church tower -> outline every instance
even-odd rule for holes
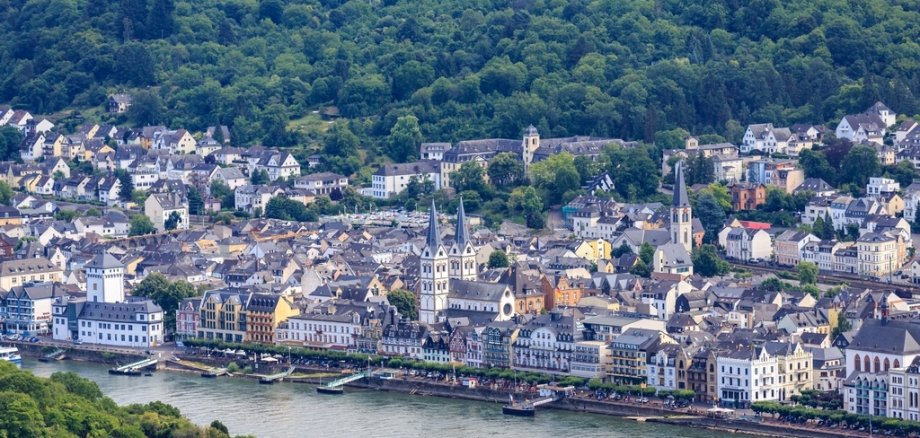
[[[683,162],[677,162],[675,170],[675,181],[671,211],[671,221],[670,226],[671,242],[684,246],[688,253],[692,252],[692,210],[687,193],[683,172]]]
[[[450,278],[459,280],[474,281],[478,280],[477,271],[476,254],[469,237],[469,228],[465,213],[462,197],[461,196],[458,211],[455,241],[449,251]]]
[[[420,257],[419,276],[420,280],[419,301],[419,318],[423,323],[434,324],[440,322],[443,318],[443,312],[447,307],[448,287],[449,283],[448,254],[441,242],[437,220],[437,213],[434,201],[432,201],[429,218],[429,225],[426,244]]]
[[[524,134],[522,145],[522,159],[524,166],[525,173],[529,169],[529,165],[533,162],[534,155],[540,144],[540,139],[538,131],[533,125],[529,125]]]
[[[84,266],[87,279],[87,302],[117,303],[125,301],[124,284],[124,265],[108,253],[102,253],[96,255],[91,261]]]

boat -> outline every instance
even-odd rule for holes
[[[11,346],[0,346],[0,361],[7,361],[12,362],[16,364],[21,364],[22,358],[19,353],[18,348]]]
[[[512,396],[508,396],[511,398],[510,403],[503,406],[502,413],[506,415],[528,417],[533,417],[535,414],[535,408],[530,402],[515,402]]]
[[[341,386],[329,387],[331,386],[322,385],[316,387],[317,393],[323,394],[340,395],[344,393],[344,388]]]
[[[149,376],[153,376],[153,373],[150,371],[146,371],[145,373],[144,371],[144,376],[151,377]]]
[[[259,379],[259,383],[262,384],[267,384],[269,385],[274,384],[274,379],[273,379],[266,377],[262,377]]]

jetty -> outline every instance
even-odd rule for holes
[[[52,351],[40,358],[39,361],[44,362],[48,362],[57,361],[61,360],[65,358],[65,350],[61,349],[57,349]]]
[[[229,374],[227,368],[211,368],[206,370],[201,373],[201,376],[205,378],[214,378],[225,375]]]
[[[276,374],[263,376],[259,378],[259,383],[264,384],[272,384],[276,382],[276,381],[280,381],[289,376],[295,371],[295,367],[291,366],[288,370]]]
[[[157,359],[148,358],[133,363],[109,369],[109,374],[138,376],[143,374],[142,369],[154,366],[158,363]]]
[[[371,371],[364,371],[362,372],[356,373],[349,376],[343,377],[317,387],[317,392],[324,394],[331,394],[335,395],[343,393],[345,384],[371,376]]]

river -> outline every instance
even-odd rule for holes
[[[194,374],[160,371],[149,377],[112,376],[104,365],[70,361],[50,363],[24,360],[22,367],[46,378],[56,371],[72,371],[96,382],[105,394],[120,404],[143,403],[158,400],[172,405],[197,424],[206,425],[216,418],[224,423],[232,434],[247,434],[259,437],[435,437],[439,438],[494,437],[536,437],[711,438],[715,432],[650,423],[641,423],[607,416],[546,409],[540,409],[535,418],[508,417],[501,414],[500,406],[496,404],[364,390],[348,389],[344,396],[324,396],[316,393],[313,385],[301,384],[260,385],[256,380],[226,378],[204,379]]]

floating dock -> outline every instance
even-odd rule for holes
[[[149,359],[144,359],[137,362],[109,369],[109,374],[120,375],[138,376],[143,374],[143,369],[154,366],[158,363],[157,359]]]
[[[296,367],[290,367],[287,371],[279,373],[273,375],[269,375],[260,377],[259,382],[261,384],[272,384],[276,382],[276,381],[280,381],[284,378],[290,376],[294,371]]]
[[[321,385],[316,388],[318,393],[336,395],[344,393],[344,385],[348,383],[368,377],[370,377],[371,373],[370,371],[366,371],[343,377],[323,385]]]

